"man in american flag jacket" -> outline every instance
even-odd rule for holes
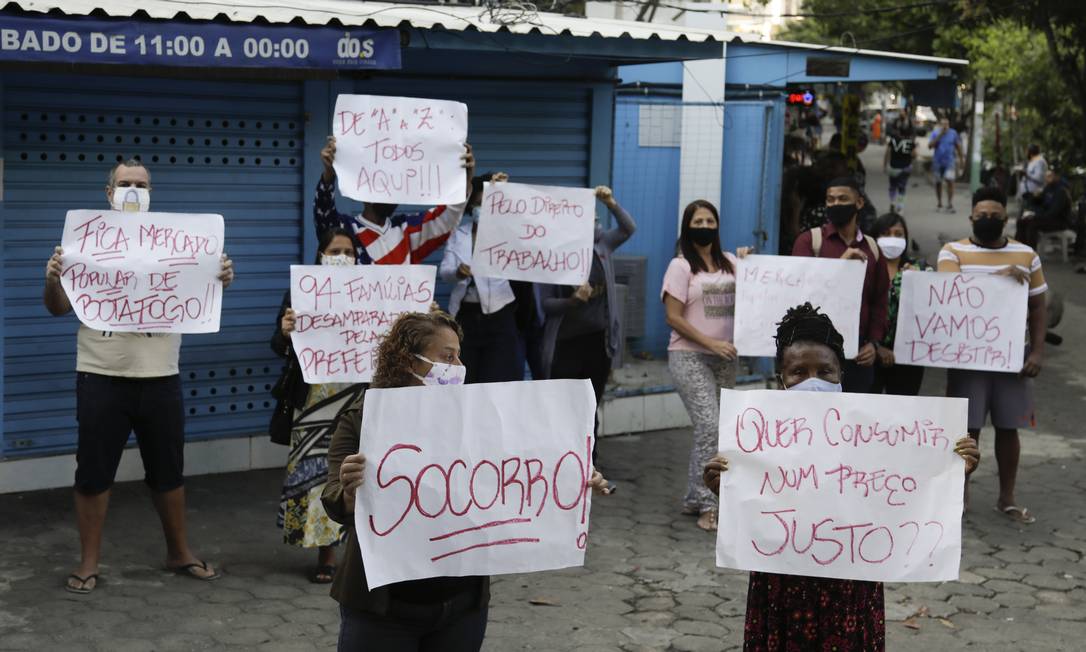
[[[334,198],[336,177],[333,165],[336,148],[335,138],[330,135],[321,153],[324,169],[317,186],[314,207],[314,222],[318,233],[330,228],[343,228],[355,234],[355,249],[359,264],[417,264],[442,246],[459,224],[465,210],[475,166],[471,146],[467,145],[462,159],[467,177],[467,194],[463,203],[438,206],[417,214],[405,215],[393,215],[398,205],[390,204],[366,203],[362,215],[354,216],[337,211]]]

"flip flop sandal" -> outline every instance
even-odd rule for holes
[[[221,577],[221,573],[215,571],[212,575],[206,576],[202,576],[196,573],[194,569],[208,570],[207,562],[200,561],[180,566],[166,568],[176,574],[192,578],[200,581],[204,581],[208,582],[216,580]]]
[[[337,567],[334,565],[321,565],[316,567],[309,577],[309,582],[316,584],[329,584],[333,582]]]
[[[696,526],[707,532],[715,532],[718,527],[717,513],[714,509],[701,514],[703,518],[707,513],[709,516],[708,521],[706,525],[703,525],[700,516]]]
[[[73,579],[80,583],[78,587],[74,586],[67,582],[65,584],[65,590],[73,594],[84,595],[90,594],[98,585],[99,578],[98,574],[91,574],[84,578],[72,573],[67,579],[71,580]],[[88,588],[86,585],[93,580],[95,585]]]
[[[1022,524],[1033,524],[1037,519],[1029,513],[1029,509],[1011,505],[1001,508],[995,505],[994,510],[1009,519]]]

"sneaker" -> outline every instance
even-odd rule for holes
[[[946,213],[950,214],[954,214],[957,212],[956,211],[953,206],[947,206],[946,211]]]

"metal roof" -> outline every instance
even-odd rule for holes
[[[189,18],[203,20],[224,19],[234,22],[251,22],[260,18],[271,23],[301,22],[311,25],[325,25],[334,21],[350,26],[361,26],[368,23],[381,27],[398,27],[406,24],[419,29],[443,29],[457,31],[473,29],[483,32],[505,31],[516,34],[566,35],[580,37],[651,39],[668,41],[719,42],[732,34],[677,26],[568,16],[542,12],[526,16],[527,20],[493,22],[486,7],[458,5],[422,5],[340,0],[15,0],[14,4],[26,11],[48,12],[55,9],[70,15],[86,15],[97,12],[113,17],[131,17],[139,11],[154,19]],[[513,13],[507,13],[511,20],[518,17]]]
[[[824,51],[830,53],[902,59],[949,65],[969,65],[967,60],[762,39],[724,31],[686,27],[678,25],[568,16],[543,12],[520,16],[510,10],[506,20],[494,20],[486,7],[458,5],[430,5],[344,0],[16,0],[11,3],[26,11],[39,12],[58,11],[70,15],[104,14],[113,17],[131,17],[140,12],[153,19],[168,19],[225,20],[245,23],[262,20],[272,23],[302,23],[312,25],[325,25],[335,22],[348,26],[400,27],[406,25],[419,29],[472,30],[490,33],[561,35],[581,37],[624,38],[640,40],[735,43],[797,49]]]
[[[896,52],[851,48],[840,46],[828,46],[796,42],[756,38],[757,39],[749,39],[744,36],[739,36],[729,42],[739,41],[745,44],[755,46],[760,45],[796,49],[815,50],[833,53],[890,58],[909,60],[946,65],[969,65],[969,60],[930,56]]]

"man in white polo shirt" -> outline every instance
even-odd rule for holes
[[[218,579],[219,573],[190,550],[186,535],[183,467],[184,413],[178,364],[181,341],[180,334],[125,333],[97,331],[80,324],[77,337],[77,404],[78,438],[75,501],[81,544],[81,565],[67,578],[66,590],[85,595],[97,587],[102,534],[113,481],[129,434],[135,432],[145,471],[145,481],[150,488],[162,524],[167,546],[166,568],[203,582]],[[148,211],[150,200],[150,173],[139,161],[131,160],[119,163],[110,171],[105,197],[115,210]],[[44,303],[50,313],[60,317],[73,309],[59,281],[63,267],[62,250],[58,246],[47,264]],[[219,278],[226,288],[234,278],[232,263],[224,254]]]

